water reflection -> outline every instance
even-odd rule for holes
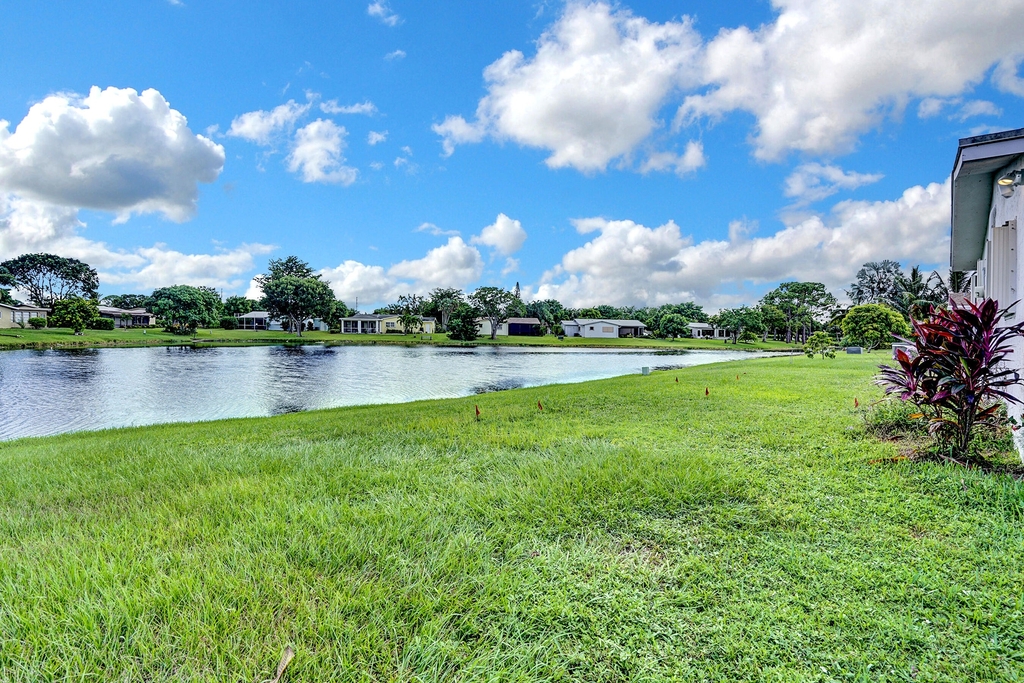
[[[138,349],[32,350],[0,352],[0,439],[122,426],[252,416],[264,416],[320,408],[460,396],[554,383],[576,382],[639,372],[642,365],[666,369],[756,356],[740,351],[708,351],[665,353],[637,350],[490,347],[372,346],[330,346],[202,348],[172,347]]]

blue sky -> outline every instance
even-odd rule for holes
[[[778,281],[794,278],[822,281],[839,293],[861,262],[886,258],[941,267],[948,251],[948,176],[959,137],[1024,125],[1016,116],[1024,90],[1018,67],[1024,54],[1024,19],[1013,2],[862,2],[814,0],[739,3],[381,2],[222,2],[137,0],[100,3],[6,2],[0,40],[0,230],[0,259],[31,251],[51,251],[81,258],[99,268],[103,292],[142,291],[173,283],[205,284],[242,294],[269,258],[296,254],[324,272],[341,298],[364,307],[435,286],[522,285],[529,296],[554,296],[569,304],[652,304],[693,299],[712,307],[753,301]]]

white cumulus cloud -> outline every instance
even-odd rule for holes
[[[368,5],[367,10],[368,15],[372,16],[378,19],[387,26],[395,27],[402,20],[391,8],[387,0],[376,0]]]
[[[550,168],[572,167],[588,173],[603,170],[611,161],[628,155],[659,126],[658,113],[671,93],[683,87],[697,85],[700,39],[689,20],[659,24],[602,3],[584,4],[570,3],[561,18],[539,39],[535,56],[528,58],[518,50],[509,51],[484,70],[488,93],[478,104],[475,121],[467,122],[462,116],[449,116],[433,130],[442,137],[446,153],[451,154],[455,145],[480,141],[487,135],[552,152],[546,161]]]
[[[397,49],[387,54],[383,57],[387,61],[395,61],[403,59],[407,56],[406,52],[400,49]]]
[[[69,94],[54,94],[33,105],[12,133],[8,121],[0,121],[0,191],[59,206],[105,210],[117,213],[120,221],[135,213],[158,212],[179,223],[192,217],[197,209],[198,184],[214,182],[223,168],[225,157],[223,147],[189,130],[186,118],[166,101],[158,91],[92,87],[86,97]]]
[[[702,142],[697,141],[689,141],[683,154],[678,155],[671,151],[652,152],[639,168],[642,173],[647,173],[653,171],[673,171],[678,175],[683,176],[702,168],[706,163]]]
[[[879,124],[887,115],[898,114],[909,99],[956,96],[981,80],[992,65],[1024,49],[1024,14],[1014,0],[997,0],[980,4],[965,0],[949,0],[938,4],[929,0],[866,0],[854,3],[837,0],[774,0],[773,5],[779,14],[773,23],[754,29],[744,27],[722,31],[705,47],[703,80],[712,86],[708,92],[689,96],[679,111],[680,121],[718,117],[735,110],[748,111],[758,119],[754,136],[755,156],[774,160],[791,150],[822,154],[849,151],[859,134]]]
[[[329,100],[320,103],[320,108],[322,112],[335,115],[340,114],[347,115],[351,114],[372,115],[377,112],[377,106],[368,100],[363,102],[350,105],[339,105],[337,100]]]
[[[493,248],[505,256],[509,256],[520,249],[527,237],[527,232],[523,229],[520,220],[512,219],[503,213],[499,213],[494,223],[485,227],[480,234],[471,238],[471,243],[485,245]]]
[[[388,131],[386,130],[384,131],[371,131],[369,132],[367,141],[368,145],[372,146],[386,141],[388,136]]]
[[[289,171],[301,174],[303,181],[309,183],[316,182],[349,185],[356,181],[358,173],[357,169],[344,165],[345,159],[343,155],[347,130],[331,121],[319,118],[296,131],[290,155],[287,160]]]
[[[387,273],[391,276],[415,281],[420,290],[446,286],[462,287],[478,279],[483,271],[484,263],[479,251],[466,243],[460,236],[451,236],[445,245],[432,249],[421,259],[402,261],[393,265]]]
[[[852,190],[865,185],[877,182],[884,177],[881,173],[871,174],[845,171],[837,165],[812,162],[798,166],[785,180],[784,196],[796,199],[798,204],[807,204],[826,198],[842,190]]]
[[[653,229],[628,220],[584,219],[574,222],[580,234],[597,233],[588,243],[565,254],[560,263],[544,274],[535,293],[537,298],[555,298],[572,307],[603,303],[655,305],[692,298],[710,304],[722,295],[722,286],[772,282],[793,279],[823,282],[838,292],[864,262],[886,258],[924,264],[939,264],[949,257],[949,181],[908,188],[898,199],[887,201],[846,201],[836,204],[829,215],[814,215],[789,225],[767,237],[749,237],[745,229],[731,229],[728,240],[706,240],[696,243],[683,235],[678,225],[671,221]]]
[[[258,110],[242,114],[234,118],[226,135],[244,139],[262,145],[268,145],[277,132],[292,128],[299,118],[305,115],[310,109],[310,103],[301,105],[290,99],[287,103],[280,105],[269,111]]]

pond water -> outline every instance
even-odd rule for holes
[[[361,404],[386,403],[463,396],[497,390],[590,380],[640,372],[642,367],[673,368],[754,357],[761,354],[738,351],[653,352],[644,350],[499,347],[375,346],[308,346],[199,348],[181,347],[69,350],[0,351],[0,439],[156,423],[274,415],[296,411]]]

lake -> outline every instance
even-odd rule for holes
[[[0,439],[169,422],[264,416],[329,407],[455,397],[513,388],[585,381],[641,372],[641,367],[676,368],[766,355],[739,351],[706,351],[666,352],[613,349],[562,349],[546,347],[334,346],[293,346],[201,348],[180,347],[68,350],[25,350],[0,352]]]

